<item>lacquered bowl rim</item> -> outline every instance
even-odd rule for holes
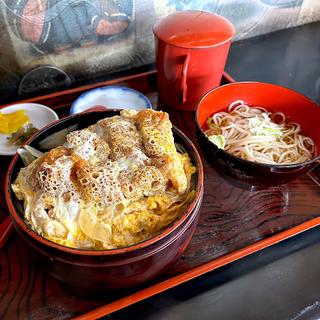
[[[158,31],[159,30],[157,30],[162,22],[162,20],[169,16],[169,15],[159,20],[155,22],[152,28],[153,33],[156,38],[166,44],[177,48],[191,50],[202,50],[214,48],[221,46],[229,42],[231,42],[235,34],[235,28],[231,21],[225,17],[217,13],[201,10],[194,10],[191,9],[187,10],[183,10],[184,13],[188,12],[193,13],[199,13],[203,12],[217,17],[225,22],[229,25],[232,34],[224,40],[221,41],[214,44],[208,45],[207,46],[203,45],[203,46],[199,45],[194,47],[186,45],[180,44],[176,44],[172,43],[167,39],[161,35],[160,36]],[[170,14],[171,15],[178,14],[182,12],[180,11],[176,12],[174,12]]]
[[[16,153],[11,162],[8,169],[5,180],[5,196],[11,217],[22,230],[28,234],[34,239],[44,245],[68,253],[86,256],[103,256],[124,254],[145,248],[161,240],[166,237],[182,225],[193,212],[195,208],[203,190],[204,169],[200,155],[192,141],[179,129],[173,126],[173,130],[184,139],[183,140],[192,148],[197,163],[196,164],[199,169],[196,185],[195,195],[192,201],[188,206],[187,210],[183,213],[179,219],[175,221],[172,225],[156,236],[134,245],[118,249],[100,250],[90,250],[73,248],[61,245],[46,239],[31,229],[20,216],[15,207],[10,195],[11,181],[11,175],[14,167],[19,157],[19,153]],[[88,112],[84,112],[67,116],[52,123],[38,131],[37,133],[28,140],[26,144],[30,143],[37,137],[42,134],[47,130],[62,122],[66,122],[71,119],[84,116]],[[105,111],[91,111],[91,113],[119,113],[120,109],[110,109]]]
[[[320,154],[314,157],[310,160],[294,164],[269,164],[256,162],[243,159],[235,156],[219,148],[212,142],[208,139],[203,130],[200,126],[198,119],[198,115],[201,104],[203,100],[213,92],[218,90],[221,88],[231,86],[238,86],[244,84],[260,85],[264,85],[272,87],[275,87],[288,90],[295,94],[299,95],[303,98],[309,101],[319,108],[318,104],[308,97],[298,92],[287,87],[269,83],[254,81],[242,81],[240,82],[235,82],[226,84],[212,89],[202,96],[196,106],[195,119],[196,126],[201,134],[210,144],[216,151],[230,158],[234,161],[238,161],[243,164],[247,166],[254,166],[262,168],[270,169],[274,168],[275,169],[295,169],[299,167],[304,167],[312,164],[320,159]]]

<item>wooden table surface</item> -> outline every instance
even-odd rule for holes
[[[313,176],[308,175],[286,185],[259,190],[252,188],[246,188],[235,182],[228,181],[217,173],[204,152],[199,148],[195,134],[194,113],[169,110],[170,120],[188,135],[199,149],[204,162],[205,174],[205,192],[199,220],[196,231],[186,251],[171,269],[164,275],[141,287],[127,292],[107,293],[103,296],[93,297],[77,297],[74,293],[70,293],[62,284],[50,276],[31,258],[27,248],[14,231],[0,251],[0,319],[66,319],[82,314],[169,278],[208,262],[278,234],[319,216],[320,198],[320,190],[318,180],[320,170],[314,170]],[[117,83],[135,88],[148,96],[153,103],[157,103],[157,93],[155,85],[155,73],[151,72],[140,76],[112,81],[107,83]],[[82,91],[70,90],[62,95],[54,95],[32,99],[32,101],[42,103],[55,109],[60,116],[64,116],[68,114],[70,104]],[[4,198],[4,181],[6,170],[11,159],[10,157],[0,157],[0,177],[1,185],[0,202],[0,222],[4,220],[8,213]],[[92,88],[88,86],[82,90]],[[304,228],[314,226],[310,224]]]

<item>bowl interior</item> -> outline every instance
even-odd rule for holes
[[[205,128],[207,119],[215,113],[226,110],[229,104],[237,100],[243,100],[251,106],[260,106],[265,108],[271,112],[283,112],[287,120],[297,122],[301,127],[303,134],[312,138],[316,145],[317,155],[319,155],[320,149],[320,108],[316,103],[303,95],[289,89],[276,85],[264,83],[252,82],[239,82],[225,85],[212,90],[201,99],[198,105],[196,119],[198,125],[201,130]]]
[[[180,225],[192,212],[197,203],[202,191],[203,177],[203,170],[200,157],[196,149],[189,139],[179,130],[175,128],[173,128],[174,139],[178,150],[187,152],[191,158],[192,162],[197,169],[196,173],[192,175],[191,182],[191,187],[196,191],[196,195],[194,199],[189,205],[185,212],[181,216],[158,235],[152,239],[143,241],[141,245],[151,240],[154,242],[168,234]],[[34,136],[28,144],[37,149],[41,150],[39,143],[45,138],[56,132],[71,126],[77,125],[77,128],[72,130],[77,130],[85,128],[101,119],[119,114],[119,110],[107,110],[105,111],[100,111],[88,112],[84,114],[78,114],[64,118],[47,127]],[[11,187],[10,186],[15,180],[20,170],[24,165],[20,157],[15,155],[10,167],[8,177],[8,197],[17,215],[12,215],[15,220],[19,219],[18,224],[28,231],[30,229],[24,221],[24,213],[23,202],[17,199]],[[80,253],[84,251],[91,252],[109,252],[113,251],[115,254],[118,249],[95,251],[80,249],[70,249],[70,251],[77,251]],[[41,237],[44,242],[47,244],[66,249],[67,247],[59,245]],[[35,232],[31,231],[31,235],[36,238],[40,237]],[[126,248],[131,248],[138,245],[134,245]]]

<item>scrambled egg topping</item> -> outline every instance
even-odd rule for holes
[[[191,176],[196,170],[187,154],[180,154],[176,150],[172,133],[172,126],[167,113],[148,110],[138,112],[131,110],[123,110],[119,116],[103,119],[85,129],[69,133],[66,138],[67,142],[63,146],[53,149],[34,161],[28,166],[22,169],[12,187],[18,199],[23,200],[25,209],[25,219],[32,229],[49,240],[70,247],[92,249],[109,249],[129,246],[145,240],[157,234],[175,220],[191,201],[195,192],[189,189]]]

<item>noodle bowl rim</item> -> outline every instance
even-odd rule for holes
[[[241,82],[232,82],[215,88],[211,90],[204,95],[202,97],[199,101],[197,105],[195,115],[195,119],[196,127],[210,144],[215,148],[217,152],[220,152],[233,159],[239,160],[239,161],[245,163],[243,164],[248,164],[266,168],[294,168],[308,165],[320,160],[320,154],[312,157],[312,159],[303,162],[291,164],[270,164],[246,160],[240,157],[235,156],[222,149],[218,148],[212,141],[211,142],[205,133],[203,128],[200,127],[198,119],[199,110],[204,99],[212,93],[222,88],[229,86],[235,86],[245,84],[259,84],[271,86],[287,90],[298,95],[311,102],[318,107],[320,106],[310,98],[287,87],[268,83],[252,81],[243,81]],[[270,112],[266,106],[260,106],[264,108],[269,112]],[[218,112],[216,112],[211,115],[212,116]],[[309,138],[314,139],[310,135]],[[224,109],[220,111],[219,112],[224,111]],[[236,101],[237,99],[233,100]],[[225,107],[228,108],[228,106]]]

